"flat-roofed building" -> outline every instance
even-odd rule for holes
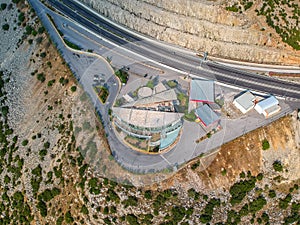
[[[206,104],[204,104],[196,109],[195,112],[196,115],[203,125],[206,127],[212,126],[212,125],[217,123],[220,119],[220,117]]]
[[[203,80],[193,79],[190,83],[190,101],[200,102],[207,103],[213,103],[214,101],[214,81],[207,80]]]
[[[279,101],[273,96],[271,96],[267,98],[262,100],[256,104],[254,108],[259,114],[263,114],[266,118],[271,116],[277,113],[281,110],[281,107],[279,105]]]
[[[157,84],[154,88],[154,92],[155,94],[166,91],[167,90],[163,83],[161,83],[161,82]]]
[[[246,92],[240,95],[236,98],[234,99],[233,104],[244,114],[251,110],[253,107],[254,109],[255,102],[255,98],[256,98],[250,91],[246,91]]]
[[[128,135],[149,140],[149,145],[153,145],[158,146],[160,150],[164,149],[174,143],[176,139],[180,132],[183,123],[182,118],[183,114],[174,112],[167,112],[146,110],[131,108],[114,107],[112,110],[113,111],[114,123],[116,126]],[[154,135],[160,137],[155,139],[155,142],[151,142],[154,136]]]
[[[137,100],[126,104],[121,107],[134,107],[132,106],[138,107],[147,106],[153,104],[161,103],[166,102],[171,102],[177,100],[177,95],[174,89],[170,89],[150,96],[149,97],[141,98]]]

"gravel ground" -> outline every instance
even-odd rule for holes
[[[9,83],[6,86],[7,98],[6,103],[9,107],[10,111],[9,118],[9,125],[15,129],[24,116],[25,112],[24,103],[24,98],[30,98],[31,92],[28,88],[28,81],[30,78],[29,64],[28,63],[31,56],[35,48],[35,43],[29,45],[27,41],[22,43],[22,37],[24,33],[24,29],[22,26],[18,26],[17,22],[19,13],[15,5],[11,5],[4,10],[0,12],[1,29],[4,24],[9,24],[9,30],[5,32],[2,28],[0,34],[1,38],[0,45],[0,69],[5,72],[6,77],[10,79]],[[9,1],[2,1],[8,4],[9,6]]]

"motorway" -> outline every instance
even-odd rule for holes
[[[101,117],[103,124],[112,153],[115,159],[126,169],[136,173],[153,173],[168,168],[176,168],[180,165],[206,151],[220,146],[225,141],[231,141],[234,134],[240,130],[234,126],[230,128],[230,122],[225,122],[223,131],[218,133],[205,142],[198,144],[194,141],[191,143],[190,138],[181,138],[179,144],[173,149],[165,154],[157,155],[148,155],[133,151],[127,146],[121,143],[111,127],[108,111],[111,107],[115,99],[118,92],[119,86],[115,77],[108,67],[107,62],[99,60],[97,63],[92,63],[98,67],[94,69],[107,74],[107,84],[111,94],[106,105],[101,104],[91,87],[93,80],[93,76],[85,76],[77,77],[85,90],[91,98],[96,110]],[[163,63],[171,66],[173,63],[176,68],[186,72],[194,71],[199,72],[198,63],[199,65],[199,58],[195,57],[190,54],[186,53],[186,58],[183,52],[179,51],[174,54],[174,49],[164,52],[164,48],[161,44],[157,44],[143,40],[137,39],[140,41],[131,42],[114,34],[109,32],[81,17],[75,13],[74,18],[79,17],[84,22],[95,28],[94,32],[107,39],[116,43],[120,41],[123,48],[127,48],[133,52],[133,49],[144,54],[148,51],[150,55],[145,56],[154,60],[163,57]],[[69,55],[72,55],[72,51],[68,50],[50,22],[45,13],[51,14],[55,21],[64,24],[71,21],[60,16],[48,9],[39,1],[33,0],[28,0],[37,13],[48,32],[52,40],[54,41],[69,65],[76,76],[80,76],[85,68],[81,68],[80,59],[76,58],[71,61]],[[213,63],[208,62],[203,64],[207,78],[221,81],[215,78],[220,75],[224,69],[220,71],[218,67],[214,67]],[[231,74],[236,74],[240,72],[230,69],[222,76],[224,81],[229,77],[227,84],[240,84],[241,78],[238,77],[230,79]],[[249,123],[247,117],[238,122],[244,124],[246,128]],[[259,121],[255,122],[255,118],[250,118],[251,124],[264,125]],[[154,45],[155,50],[144,48],[146,42],[147,45]],[[291,94],[295,93],[299,95],[299,91],[293,87],[294,91],[290,91]],[[191,127],[187,123],[184,129],[191,131]],[[274,79],[271,79],[277,86],[279,81]],[[85,71],[86,74],[96,74],[93,72]],[[83,42],[88,42],[88,39],[82,39]],[[252,84],[248,77],[248,85]],[[256,76],[255,74],[250,74],[249,77]],[[188,137],[190,132],[184,132]],[[269,79],[268,77],[261,77],[265,79]],[[241,76],[245,76],[244,71]],[[252,82],[257,82],[254,78]],[[273,88],[273,82],[270,88]],[[266,124],[270,122],[265,120]],[[232,79],[234,83],[230,83]],[[180,60],[183,63],[179,64]],[[240,132],[235,135],[240,135]],[[271,85],[269,83],[264,85]]]
[[[108,22],[101,17],[95,14],[76,2],[71,0],[62,0],[62,2],[53,0],[47,0],[50,4],[64,15],[68,17],[94,32],[116,44],[145,57],[158,62],[162,62],[166,65],[184,72],[188,72],[191,74],[198,75],[200,60],[199,56],[194,56],[188,53],[184,53],[183,51],[177,51],[172,48],[167,48],[160,44],[143,39],[135,35]],[[251,89],[263,93],[269,93],[286,98],[300,99],[300,84],[286,81],[279,79],[234,69],[226,66],[209,61],[202,64],[202,70],[206,72],[200,76],[204,78],[218,81],[218,82],[235,86],[246,89]]]

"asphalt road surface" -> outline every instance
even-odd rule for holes
[[[159,62],[163,61],[165,65],[175,68],[179,70],[189,72],[196,75],[199,70],[200,58],[195,56],[181,52],[168,49],[163,46],[140,38],[110,23],[86,9],[79,4],[71,0],[63,0],[62,2],[53,0],[47,0],[51,5],[70,18],[94,32],[115,43],[148,58]],[[260,75],[237,70],[223,65],[211,62],[203,63],[205,73],[200,76],[209,79],[216,80],[222,83],[266,93],[270,93],[277,96],[286,97],[296,99],[300,99],[300,84]]]
[[[92,77],[87,77],[87,79],[81,79],[81,82],[87,92],[91,97],[95,104],[95,109],[102,118],[103,125],[108,136],[108,140],[115,158],[122,166],[129,170],[140,173],[146,173],[159,171],[166,168],[173,168],[186,161],[198,155],[188,154],[184,151],[178,148],[162,155],[146,155],[132,150],[120,142],[111,128],[108,112],[114,101],[118,92],[119,85],[115,76],[111,73],[111,77],[106,81],[111,94],[108,100],[108,104],[102,105],[91,89]],[[183,71],[199,71],[197,67],[199,63],[199,59],[188,54],[185,56],[182,52],[174,54],[173,50],[171,51],[162,47],[133,36],[130,33],[125,37],[120,33],[115,32],[125,32],[122,30],[116,30],[112,32],[107,32],[111,25],[105,21],[99,19],[99,26],[83,17],[79,15],[79,11],[74,11],[57,1],[51,1],[59,10],[67,10],[62,13],[102,36],[114,42],[142,55],[145,54],[149,58],[160,61],[163,56],[163,63],[179,69]],[[242,85],[247,88],[257,87],[257,91],[266,92],[266,87],[275,91],[270,93],[276,94],[276,91],[281,91],[282,96],[294,97],[295,96],[300,99],[299,85],[295,85],[287,82],[266,77],[259,77],[254,74],[242,72],[225,67],[221,67],[213,63],[209,62],[204,65],[207,72],[205,77],[233,85]],[[29,0],[41,19],[44,25],[49,32],[51,37],[57,43],[60,41],[50,24],[44,11],[51,12],[41,5],[39,1]],[[63,51],[68,52],[61,42],[57,46]],[[70,65],[76,67],[76,63],[71,62]],[[104,29],[103,24],[108,27]],[[104,63],[101,68],[105,67]],[[247,81],[245,84],[244,79]]]

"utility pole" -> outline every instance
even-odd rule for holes
[[[200,63],[200,67],[202,67],[203,60],[204,61],[206,61],[208,56],[208,52],[204,52],[203,54],[203,58],[202,58]]]

